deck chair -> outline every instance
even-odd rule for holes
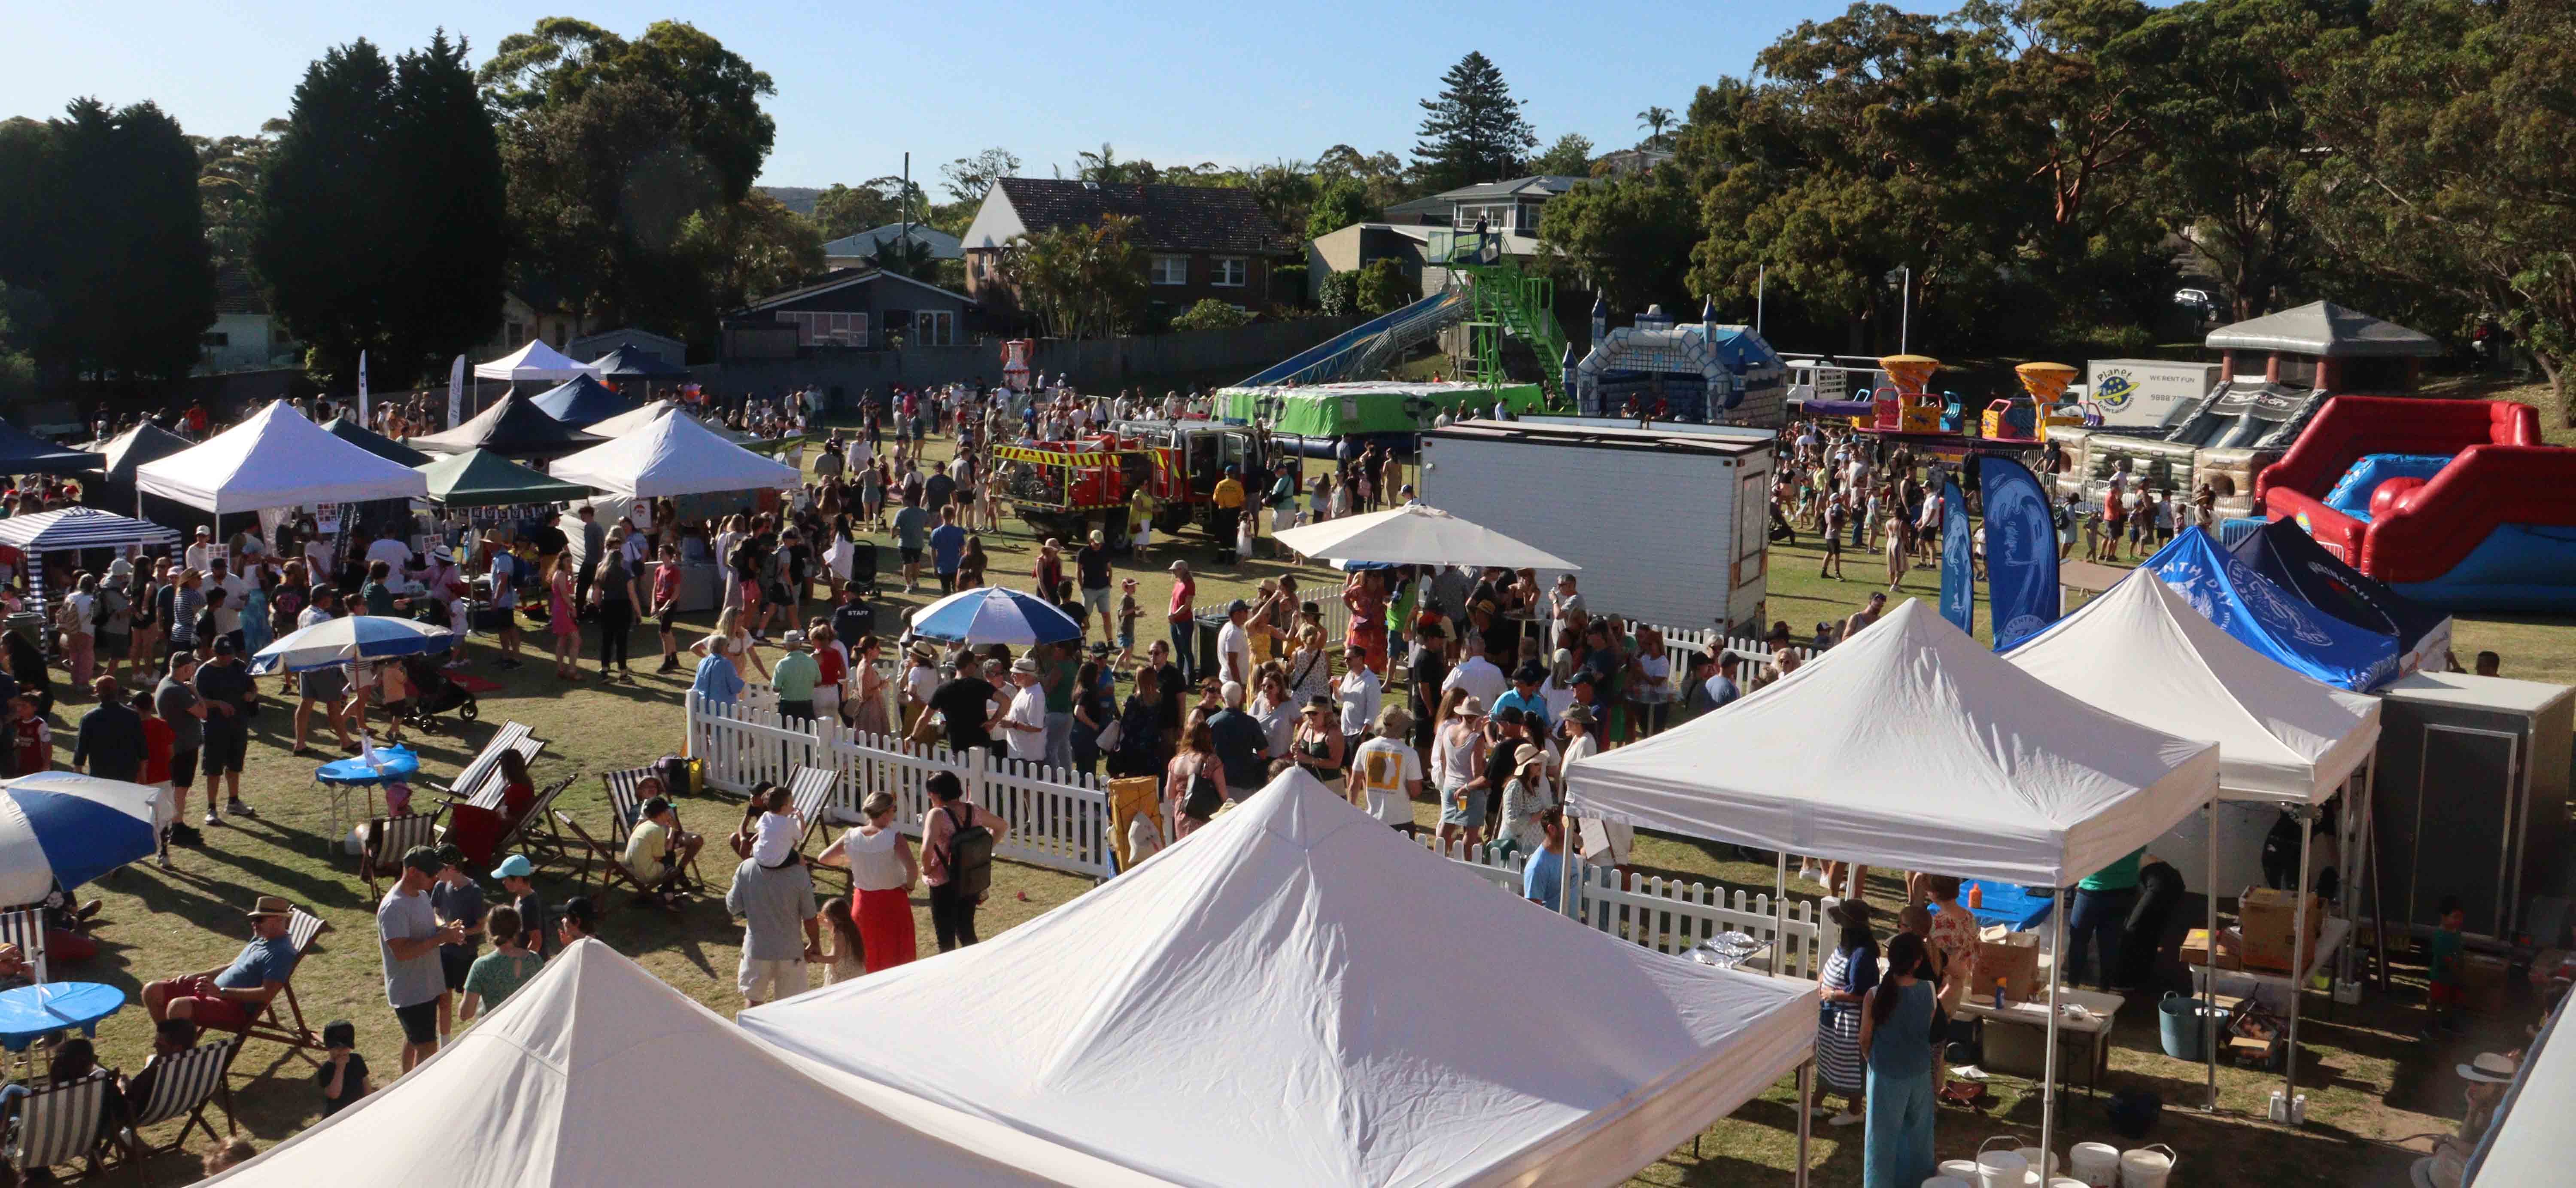
[[[287,936],[297,961],[281,992],[241,1034],[243,1039],[261,1039],[286,1045],[292,1053],[318,1068],[322,1062],[311,1053],[325,1049],[318,1032],[307,1024],[294,990],[294,974],[299,972],[319,935],[331,928],[327,922],[297,907],[290,915]]]
[[[517,721],[507,721],[449,783],[445,791],[451,801],[473,801],[497,770],[501,751],[519,748],[526,757],[534,759],[534,751],[522,747],[533,739],[531,728]],[[536,748],[541,749],[544,744],[538,740]]]
[[[226,1073],[244,1040],[235,1037],[202,1044],[177,1055],[156,1060],[146,1071],[155,1069],[149,1096],[137,1116],[131,1119],[127,1140],[138,1153],[175,1154],[183,1150],[191,1130],[202,1129],[209,1139],[220,1145],[226,1136],[216,1134],[205,1112],[220,1098],[227,1121],[227,1134],[237,1133]],[[145,1143],[139,1135],[143,1128],[184,1117],[185,1122],[166,1144],[156,1145]]]
[[[656,767],[648,766],[603,773],[602,778],[612,811],[610,843],[622,849],[634,824],[640,817],[641,800],[640,785],[643,780],[656,774]],[[685,873],[686,880],[702,889],[707,883],[693,855]],[[680,820],[677,800],[672,800],[675,824]]]
[[[50,981],[46,958],[46,941],[47,927],[44,909],[40,905],[0,911],[0,943],[17,944],[28,961],[34,981],[44,983]]]
[[[592,894],[593,901],[604,916],[613,908],[614,898],[607,893],[612,886],[621,883],[641,897],[654,895],[653,889],[645,886],[622,864],[622,850],[604,844],[585,830],[569,815],[557,810],[552,815],[569,831],[585,852],[583,868],[577,878],[586,885],[589,880],[589,868],[594,861],[602,868],[597,892]]]
[[[37,1087],[19,1102],[18,1124],[4,1152],[9,1165],[22,1183],[29,1172],[79,1161],[87,1163],[84,1175],[95,1175],[113,1164],[115,1154],[133,1154],[120,1130],[103,1131],[100,1123],[111,1094],[117,1093],[115,1071],[100,1069],[66,1085]]]
[[[436,844],[438,815],[425,813],[411,813],[391,817],[379,816],[372,819],[367,826],[367,837],[360,856],[360,872],[367,884],[371,900],[379,895],[378,880],[379,874],[398,879],[402,855],[412,847]]]
[[[495,853],[514,852],[527,854],[539,865],[566,856],[566,843],[551,823],[550,812],[554,801],[578,778],[577,774],[567,776],[553,784],[540,789],[528,809],[495,844]]]
[[[792,772],[788,786],[794,811],[800,815],[805,824],[804,832],[797,839],[796,850],[801,855],[812,840],[826,832],[823,818],[841,776],[837,771],[801,765]],[[818,875],[828,873],[837,875],[846,883],[850,877],[847,868],[811,866],[809,870]]]

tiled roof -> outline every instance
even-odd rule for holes
[[[904,236],[905,228],[900,224],[888,224],[829,241],[822,246],[825,257],[862,257],[875,255],[882,243]],[[922,223],[913,223],[909,229],[911,240],[927,246],[931,259],[946,260],[964,259],[960,239]]]
[[[1139,217],[1147,246],[1166,250],[1276,254],[1295,250],[1262,210],[1251,191],[1241,188],[1151,184],[1103,183],[1050,179],[1006,178],[997,182],[1023,225],[1032,230],[1099,224],[1106,214]]]
[[[219,314],[265,314],[270,312],[264,297],[254,279],[244,267],[230,266],[218,269],[215,279],[215,311]]]
[[[1587,179],[1563,175],[1534,175],[1526,177],[1472,185],[1443,192],[1435,197],[1452,201],[1467,201],[1517,196],[1546,198],[1562,194]]]

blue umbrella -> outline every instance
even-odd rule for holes
[[[156,852],[159,790],[150,786],[98,778],[65,771],[35,773],[0,786],[0,903],[30,903],[44,899],[56,884],[68,889]]]
[[[916,636],[940,640],[961,641],[970,645],[997,644],[1024,646],[1079,640],[1082,634],[1080,626],[1062,610],[1032,595],[1006,588],[986,587],[958,592],[935,602],[916,614],[911,627]]]
[[[325,668],[354,661],[444,651],[453,646],[454,637],[448,629],[396,617],[356,615],[334,619],[292,632],[257,652],[250,663],[251,672],[263,674],[280,670],[299,672]]]

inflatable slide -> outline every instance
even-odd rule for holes
[[[2255,500],[2266,519],[2294,521],[2330,553],[2408,598],[2448,610],[2576,611],[2576,450],[2543,445],[2535,409],[2511,402],[2337,396],[2326,404],[2281,460],[2265,468],[2257,479]]]

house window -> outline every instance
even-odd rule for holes
[[[1248,263],[1244,257],[1218,257],[1211,259],[1211,285],[1221,287],[1243,287],[1247,282]]]
[[[1184,285],[1188,283],[1188,258],[1183,255],[1158,255],[1153,256],[1151,263],[1150,283],[1156,285]]]
[[[914,343],[919,346],[945,346],[954,345],[954,316],[951,311],[937,310],[922,310],[917,313]]]
[[[506,325],[507,335],[506,339],[508,347],[514,350],[526,343],[527,328],[520,323],[512,322]]]
[[[230,344],[228,332],[209,332],[203,336],[202,345],[217,348],[226,347]]]
[[[804,346],[828,345],[850,347],[865,347],[868,342],[868,315],[864,313],[839,313],[808,311],[786,311],[776,314],[779,321],[799,327],[799,345]]]

